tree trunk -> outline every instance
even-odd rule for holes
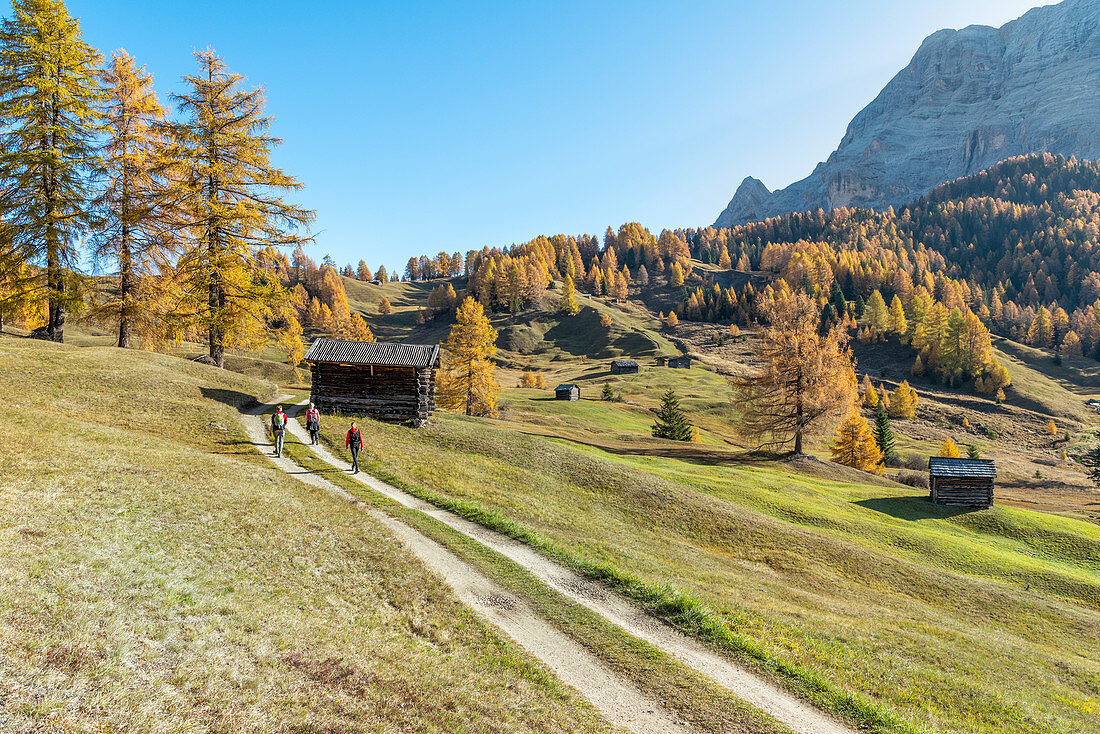
[[[131,348],[132,338],[132,292],[134,288],[133,275],[129,247],[129,227],[124,225],[121,234],[120,263],[120,278],[119,287],[121,304],[119,314],[119,325],[118,348]]]
[[[802,454],[802,447],[803,435],[800,429],[795,432],[794,455]]]
[[[211,284],[209,302],[211,310],[217,317],[210,327],[208,336],[209,340],[209,355],[219,369],[224,367],[225,341],[224,330],[220,322],[221,313],[225,303],[225,290],[219,280]]]
[[[49,297],[49,318],[46,331],[47,339],[56,342],[63,342],[63,335],[66,313],[63,297],[64,293],[64,281],[59,249],[57,225],[53,218],[54,214],[57,179],[57,171],[51,167],[46,173],[45,205],[47,261],[47,282]],[[59,100],[54,93],[52,115],[55,131],[58,123]],[[48,149],[53,150],[56,146],[56,131],[49,143]]]

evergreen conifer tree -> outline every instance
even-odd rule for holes
[[[681,408],[680,403],[673,390],[670,390],[663,395],[660,409],[657,413],[657,418],[652,427],[652,433],[654,437],[683,441],[691,441],[694,435],[694,429]]]
[[[889,462],[894,456],[894,450],[896,439],[892,431],[888,415],[880,403],[877,407],[875,418],[875,422],[872,432],[876,443],[881,451],[884,463]]]

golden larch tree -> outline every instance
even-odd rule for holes
[[[888,406],[889,414],[893,417],[906,419],[910,419],[915,416],[916,406],[919,400],[918,396],[915,390],[911,387],[907,381],[903,381],[893,392]]]
[[[94,220],[93,179],[101,164],[96,141],[101,130],[99,53],[82,39],[79,24],[61,0],[13,0],[12,15],[0,24],[0,223],[0,276],[12,302],[19,300],[21,309],[34,309],[34,302],[46,304],[48,310],[42,336],[53,341],[63,341],[66,312],[84,302],[78,277],[79,243]]]
[[[256,254],[264,247],[295,247],[311,239],[301,231],[313,222],[314,213],[285,201],[281,194],[301,188],[299,181],[271,165],[271,150],[281,142],[269,134],[270,118],[264,115],[265,96],[262,88],[244,89],[244,76],[230,71],[212,50],[195,53],[200,71],[184,78],[188,89],[184,94],[174,95],[182,120],[169,126],[173,139],[172,158],[179,163],[173,179],[178,184],[174,196],[179,205],[179,229],[187,233],[189,244],[179,261],[179,271],[185,285],[190,324],[205,334],[211,359],[223,367],[225,348],[259,348],[266,340],[280,310],[290,299],[285,290]]]
[[[455,410],[463,410],[466,415],[492,416],[496,410],[496,395],[499,389],[494,373],[492,358],[496,353],[497,332],[490,323],[481,304],[468,296],[456,311],[456,322],[443,346],[446,351],[446,359],[439,375],[440,406]]]
[[[740,431],[765,445],[778,446],[793,443],[793,453],[802,453],[804,435],[842,417],[855,407],[858,396],[857,384],[846,333],[835,327],[822,334],[818,331],[819,313],[816,301],[806,294],[800,292],[787,295],[768,307],[766,312],[770,325],[763,333],[757,357],[764,365],[759,373],[734,378],[735,406],[741,411]]]
[[[98,203],[102,218],[90,240],[92,257],[97,266],[109,265],[117,274],[117,285],[106,301],[96,305],[91,316],[117,326],[117,346],[129,349],[136,334],[146,348],[165,341],[167,312],[173,302],[168,266],[177,247],[170,187],[166,176],[170,164],[162,123],[166,114],[155,94],[152,77],[124,51],[117,51],[104,75],[106,139],[102,148],[104,187]]]
[[[943,441],[940,449],[939,456],[945,458],[961,458],[961,451],[955,442],[949,437]]]
[[[852,412],[841,424],[834,439],[831,451],[832,461],[864,471],[883,474],[882,462],[883,456],[866,419],[857,412]]]

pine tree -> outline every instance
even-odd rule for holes
[[[189,92],[174,97],[184,121],[171,125],[174,142],[173,158],[179,162],[177,195],[181,214],[180,229],[189,233],[190,247],[181,258],[179,267],[189,298],[192,325],[206,333],[210,356],[219,367],[223,366],[226,347],[258,348],[264,342],[273,313],[288,299],[278,280],[263,270],[255,254],[260,247],[298,246],[309,239],[299,232],[313,221],[314,213],[283,201],[279,192],[298,190],[302,184],[270,164],[271,149],[280,142],[268,134],[271,119],[263,115],[264,95],[262,88],[242,89],[243,77],[227,70],[224,63],[213,51],[196,52],[200,73],[185,77]]]
[[[972,444],[967,444],[967,458],[975,460],[981,459],[981,454],[979,450],[976,445]]]
[[[692,441],[694,434],[694,429],[681,408],[680,403],[673,390],[669,390],[662,397],[661,406],[658,410],[656,420],[652,427],[652,436],[680,441]]]
[[[614,400],[615,394],[613,389],[609,381],[605,381],[601,394],[601,399],[605,401],[610,401]]]
[[[673,262],[668,271],[668,285],[671,287],[680,287],[684,285],[684,273],[682,268],[678,262]]]
[[[857,412],[853,412],[840,424],[831,449],[832,461],[867,472],[882,473],[883,456],[865,418]]]
[[[764,366],[759,373],[732,379],[742,414],[739,426],[743,433],[761,440],[763,445],[777,446],[793,442],[794,453],[801,453],[805,434],[826,423],[846,415],[856,403],[858,391],[845,331],[835,327],[823,335],[818,332],[816,302],[804,293],[797,293],[768,308],[767,313],[771,326],[763,332],[758,357]]]
[[[443,407],[464,411],[466,415],[492,415],[496,410],[496,394],[499,388],[494,377],[492,358],[496,353],[497,332],[491,325],[480,303],[468,296],[456,312],[456,322],[443,346],[447,354],[445,365],[440,374],[440,402]]]
[[[573,278],[566,274],[563,280],[563,285],[561,303],[559,310],[560,312],[570,316],[574,315],[580,310],[576,300],[575,289]]]
[[[670,311],[665,320],[665,325],[668,330],[675,330],[679,323],[679,319],[674,311]]]
[[[896,439],[892,431],[888,415],[880,404],[877,408],[873,433],[874,439],[882,455],[884,463],[891,461],[894,457],[894,451]]]
[[[163,274],[177,246],[168,191],[166,141],[160,127],[165,113],[154,92],[151,77],[123,50],[112,55],[111,65],[105,74],[106,122],[107,139],[103,149],[103,168],[107,184],[98,202],[103,217],[91,239],[93,262],[109,265],[118,272],[118,286],[112,298],[94,308],[93,317],[117,324],[119,347],[130,348],[135,334],[150,342],[157,342],[167,328],[160,304],[172,284]]]
[[[864,313],[864,321],[869,326],[879,335],[884,335],[888,330],[890,325],[889,312],[881,293],[876,289],[871,295],[866,305],[866,309]]]
[[[379,301],[378,312],[381,315],[387,315],[391,313],[393,309],[391,304],[387,298],[384,297]]]
[[[361,281],[368,281],[372,280],[372,274],[370,269],[366,262],[361,259],[358,264],[356,271],[356,278]]]
[[[941,446],[939,456],[945,458],[960,458],[961,453],[955,442],[949,437],[947,437]]]
[[[863,397],[862,400],[864,407],[871,408],[879,407],[880,403],[877,393],[870,380],[869,376],[866,372],[860,388]]]
[[[96,150],[96,138],[101,129],[100,90],[97,68],[101,55],[82,40],[78,21],[71,16],[61,0],[12,0],[13,15],[0,25],[0,196],[0,215],[5,227],[0,243],[0,275],[22,274],[17,286],[21,299],[49,303],[44,338],[62,342],[67,310],[82,303],[75,275],[79,262],[78,243],[93,221],[93,179],[101,161]],[[43,267],[42,275],[34,268],[24,269],[25,264]]]

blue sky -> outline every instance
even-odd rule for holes
[[[285,139],[274,160],[306,185],[296,200],[317,210],[315,257],[330,253],[340,264],[365,259],[372,267],[402,265],[412,254],[458,251],[524,241],[539,233],[598,233],[632,219],[653,228],[709,225],[744,176],[755,175],[773,189],[802,178],[835,148],[848,122],[912,56],[922,39],[939,28],[981,23],[998,26],[1038,4],[1035,0],[966,0],[812,2],[808,0],[641,2],[479,2],[449,3],[250,0],[68,0],[89,41],[106,54],[123,47],[154,74],[163,100],[194,67],[191,51],[213,46],[233,69],[266,87],[275,134]]]

